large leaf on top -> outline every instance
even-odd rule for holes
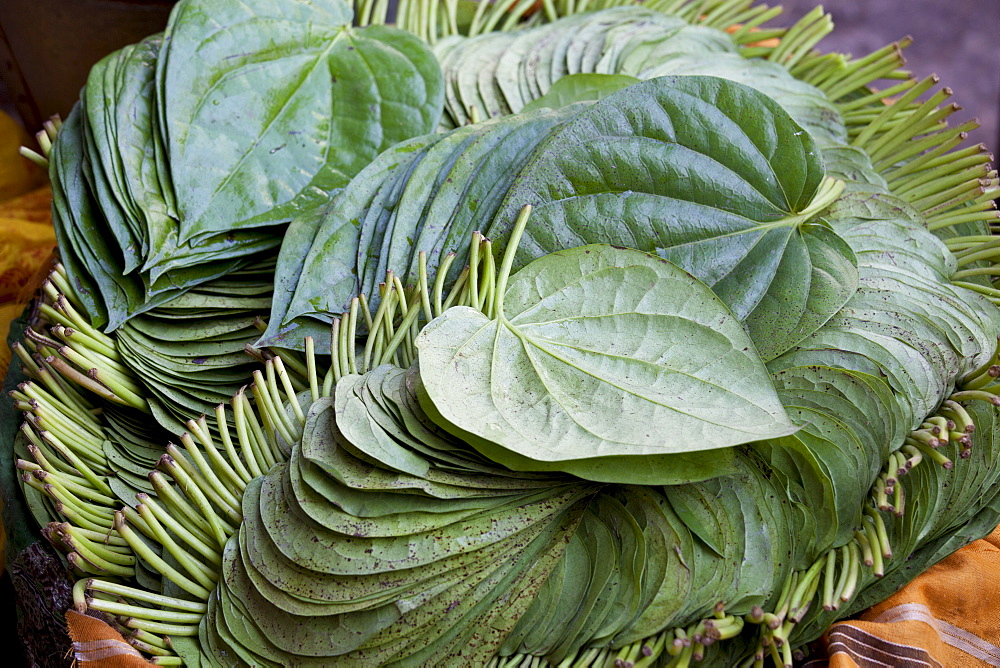
[[[352,9],[344,0],[275,3],[268,0],[196,0],[178,5],[167,31],[167,54],[159,63],[165,118],[165,125],[183,240],[201,237],[220,230],[285,222],[313,204],[325,201],[327,191],[342,186],[385,148],[407,138],[430,131],[436,126],[443,102],[442,75],[433,55],[422,41],[409,33],[378,25],[358,30],[351,27]]]
[[[850,297],[857,285],[856,261],[849,247],[825,226],[810,223],[837,196],[838,184],[824,179],[819,151],[811,138],[775,102],[749,87],[715,77],[664,77],[639,83],[606,97],[567,122],[538,147],[489,227],[488,236],[496,240],[507,237],[518,210],[527,203],[536,207],[517,254],[521,265],[548,252],[597,242],[617,244],[660,254],[707,283],[748,327],[769,358],[775,356],[820,327]]]
[[[709,478],[728,471],[732,461],[729,446],[788,434],[794,431],[751,341],[727,307],[704,285],[668,261],[641,252],[604,245],[592,245],[552,254],[533,263],[514,276],[495,320],[472,308],[453,308],[427,326],[418,337],[420,371],[428,414],[493,460],[517,470],[560,470],[598,481],[662,484]]]

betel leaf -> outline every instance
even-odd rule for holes
[[[328,191],[344,185],[382,150],[402,140],[434,129],[443,104],[442,73],[428,47],[414,35],[384,26],[351,28],[352,9],[344,0],[319,0],[308,3],[275,3],[268,0],[197,0],[183,4],[173,15],[167,33],[168,52],[160,64],[166,119],[165,128],[184,241],[224,230],[286,222],[306,207],[325,201]]]
[[[538,147],[488,228],[487,236],[503,243],[521,206],[532,203],[535,212],[518,251],[519,265],[553,251],[591,243],[612,243],[658,253],[701,279],[729,306],[740,321],[748,321],[756,343],[766,345],[767,358],[775,356],[822,325],[852,295],[857,283],[856,261],[849,247],[827,228],[810,224],[838,195],[843,184],[824,178],[822,161],[814,141],[774,101],[747,86],[712,77],[664,77],[639,83],[606,97],[575,116]],[[769,343],[771,330],[782,334]]]
[[[747,316],[745,324],[763,359],[773,359],[822,326],[857,291],[858,283],[857,260],[851,247],[824,223],[806,223],[786,239],[778,264],[774,269],[772,282],[756,306]]]
[[[294,270],[296,276],[287,281],[279,279],[276,284],[283,292],[274,299],[268,328],[258,345],[288,344],[286,340],[296,334],[287,327],[295,317],[304,314],[323,314],[324,324],[341,311],[358,290],[357,262],[363,222],[384,182],[394,177],[397,172],[411,169],[415,161],[422,159],[426,148],[440,140],[440,134],[417,137],[401,143],[385,151],[362,170],[350,187],[340,191],[323,211],[304,216],[289,228],[296,235],[283,244],[278,261],[278,267]]]
[[[521,113],[543,108],[558,108],[579,102],[594,102],[610,94],[639,82],[637,78],[620,74],[604,74],[582,73],[563,77],[556,81],[545,95],[526,104],[520,111]]]
[[[467,306],[450,309],[423,330],[417,340],[424,397],[421,402],[445,429],[460,434],[485,456],[516,470],[559,470],[597,481],[664,484],[708,478],[730,470],[730,446],[794,432],[753,344],[731,312],[705,285],[669,262],[639,251],[595,244],[550,254],[516,273],[504,294],[495,320]]]
[[[757,59],[748,59],[735,52],[703,52],[675,53],[667,59],[654,58],[640,71],[622,70],[644,80],[662,76],[715,76],[752,87],[779,104],[784,111],[798,124],[803,127],[824,150],[828,147],[845,145],[848,141],[846,131],[839,112],[819,89],[790,75],[786,69],[778,63]]]

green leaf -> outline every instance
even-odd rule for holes
[[[406,32],[382,26],[351,29],[352,7],[342,0],[321,0],[307,4],[227,0],[196,0],[182,4],[168,26],[167,56],[161,59],[159,73],[165,98],[165,130],[181,222],[181,240],[189,240],[225,230],[286,222],[302,211],[324,201],[331,189],[343,186],[381,151],[404,139],[430,131],[437,125],[442,103],[442,72],[424,42]]]
[[[341,311],[357,293],[359,285],[357,270],[359,252],[367,253],[367,246],[359,249],[364,218],[384,182],[397,176],[397,172],[408,170],[423,157],[426,148],[441,140],[440,134],[413,138],[388,149],[361,171],[351,185],[338,193],[323,213],[304,217],[293,240],[282,248],[278,263],[289,271],[299,270],[295,281],[279,282],[285,292],[274,301],[265,340],[281,340],[280,335],[294,336],[283,329],[296,317],[304,314],[317,315],[327,323]],[[326,349],[330,342],[316,339]]]
[[[760,59],[748,59],[738,53],[710,52],[706,50],[690,53],[681,53],[678,48],[681,44],[670,45],[676,50],[669,58],[652,60],[643,70],[636,72],[626,69],[621,71],[645,79],[663,76],[708,76],[719,77],[752,87],[776,102],[794,121],[805,129],[822,148],[847,144],[848,138],[839,111],[819,89],[791,76],[785,68],[777,63]]]
[[[563,77],[555,82],[550,90],[543,96],[525,105],[521,111],[526,112],[543,108],[558,108],[579,102],[594,102],[610,94],[639,82],[637,78],[626,75],[616,74],[600,74],[582,73]]]
[[[508,211],[517,211],[533,193],[536,202],[603,192],[618,192],[655,187],[667,189],[653,193],[712,207],[760,222],[775,222],[809,207],[823,178],[823,168],[811,137],[792,121],[775,102],[746,86],[713,77],[665,77],[633,85],[584,110],[546,141],[526,169],[522,183],[507,199],[498,220],[506,220]],[[649,177],[661,175],[679,177],[666,184]]]
[[[335,399],[338,426],[342,437],[364,455],[380,463],[382,467],[423,478],[428,473],[429,465],[425,459],[402,445],[382,428],[376,421],[362,400],[356,393],[356,388],[364,382],[364,377],[356,375],[349,375],[340,379],[336,386]]]
[[[436,410],[444,428],[457,430],[487,457],[517,470],[560,470],[597,481],[672,483],[718,475],[729,466],[725,451],[690,458],[679,456],[789,434],[795,430],[785,415],[753,345],[733,315],[709,289],[672,264],[638,251],[594,245],[553,254],[533,263],[514,276],[504,298],[503,314],[495,320],[467,307],[453,308],[427,326],[418,338],[421,377],[428,401],[421,404]]]
[[[669,77],[638,83],[602,99],[564,124],[536,149],[488,228],[487,237],[505,240],[518,210],[527,203],[535,206],[531,222],[518,249],[518,264],[552,251],[592,243],[612,243],[660,254],[706,283],[744,321],[767,359],[778,354],[823,324],[851,295],[858,283],[853,252],[828,229],[808,224],[839,195],[842,185],[824,178],[817,145],[776,103],[749,87],[710,77]]]
[[[856,292],[858,285],[857,261],[851,247],[824,224],[808,223],[802,226],[786,246],[774,273],[772,284],[747,318],[745,324],[763,359],[770,360],[790,348],[823,325]]]

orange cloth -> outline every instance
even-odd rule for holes
[[[37,273],[47,269],[49,258],[55,246],[54,232],[51,223],[51,191],[47,186],[38,188],[40,178],[44,179],[42,171],[17,154],[19,146],[27,141],[27,136],[9,116],[0,111],[0,378],[5,377],[11,358],[11,352],[6,344],[10,323],[22,313],[39,281]],[[0,520],[0,573],[4,571],[6,536]]]
[[[46,179],[44,170],[18,154],[21,147],[35,144],[20,125],[6,113],[0,112],[0,202],[19,196],[43,185]]]
[[[51,222],[51,189],[44,185],[44,172],[31,162],[19,155],[19,147],[29,143],[29,138],[22,128],[5,113],[0,112],[0,377],[4,376],[11,358],[6,342],[10,322],[21,314],[38,282],[36,276],[40,269],[47,268],[47,261],[55,246],[55,237]]]
[[[145,667],[150,665],[137,650],[130,646],[117,631],[105,622],[70,609],[65,613],[70,635],[73,642],[73,657],[78,664],[104,668],[126,668]]]
[[[55,237],[51,222],[51,190],[47,187],[0,204],[0,375],[5,375],[11,359],[11,353],[6,343],[10,322],[20,316],[40,281],[39,272],[47,272],[51,266],[48,260],[55,246]]]
[[[990,536],[974,542],[938,563],[888,599],[864,612],[858,620],[836,623],[825,636],[830,668],[923,667],[1000,666],[1000,606],[995,585],[1000,569],[1000,526]]]

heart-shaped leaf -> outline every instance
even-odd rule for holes
[[[456,429],[483,454],[516,470],[561,470],[594,480],[659,484],[711,477],[729,464],[724,453],[702,453],[756,440],[787,435],[795,430],[781,406],[761,360],[739,322],[710,289],[668,261],[637,251],[596,244],[552,254],[531,264],[513,277],[496,320],[470,308],[453,308],[427,326],[418,338],[421,377],[427,401],[446,429]]]
[[[838,197],[843,185],[825,178],[816,143],[775,102],[753,89],[731,81],[709,77],[664,77],[639,83],[604,98],[565,123],[534,151],[486,233],[495,240],[507,237],[520,207],[531,203],[535,211],[518,252],[519,264],[553,251],[590,243],[611,243],[657,253],[689,271],[712,288],[742,321],[768,321],[767,331],[781,331],[781,337],[765,336],[754,323],[748,326],[769,359],[817,329],[845,303],[857,286],[856,261],[849,247],[828,230],[806,225]]]
[[[442,73],[428,47],[413,34],[382,26],[351,29],[352,9],[344,0],[319,0],[308,3],[275,3],[268,0],[199,0],[182,4],[167,29],[167,53],[160,63],[167,141],[181,221],[182,241],[229,229],[286,222],[304,209],[326,200],[329,190],[343,186],[381,151],[399,141],[431,131],[437,124],[443,102]]]

